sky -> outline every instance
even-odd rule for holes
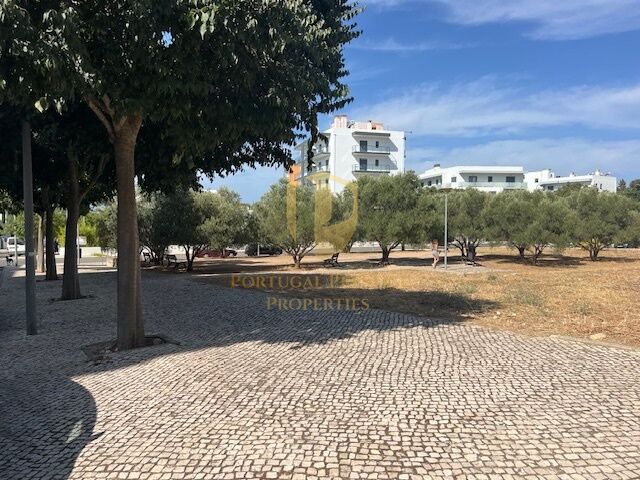
[[[447,166],[463,164],[522,165],[528,170],[552,169],[558,174],[583,174],[599,169],[624,179],[640,178],[640,0],[360,0],[364,10],[356,19],[363,34],[344,49],[353,101],[341,112],[356,120],[382,121],[387,129],[407,131],[406,169],[420,173],[438,163]],[[245,202],[254,202],[283,174],[280,168],[249,169],[235,175],[206,184],[210,189],[226,186],[239,192]],[[320,118],[321,130],[329,127],[332,115]]]

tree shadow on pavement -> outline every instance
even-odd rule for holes
[[[123,368],[167,355],[250,342],[287,343],[294,349],[348,339],[365,331],[378,332],[400,329],[437,327],[446,324],[464,321],[466,316],[494,307],[490,302],[474,300],[464,295],[433,292],[406,292],[393,288],[377,291],[349,288],[326,292],[319,288],[305,291],[271,292],[222,287],[208,282],[206,276],[188,275],[178,277],[148,272],[143,273],[143,293],[147,334],[163,334],[177,341],[181,345],[164,345],[108,354],[105,361],[91,362],[80,354],[82,346],[115,338],[115,272],[81,273],[81,285],[87,298],[72,302],[51,302],[47,301],[60,286],[42,286],[37,295],[42,329],[37,337],[24,337],[20,310],[24,304],[13,304],[9,320],[0,331],[0,472],[7,478],[68,478],[83,448],[100,436],[93,433],[97,414],[96,403],[91,393],[72,378]],[[378,305],[373,297],[382,295],[403,304],[423,305],[420,316],[364,308],[363,299],[372,307]],[[450,307],[450,313],[446,319],[428,319],[429,310],[435,307]],[[24,300],[23,283],[13,279],[11,298],[17,294]],[[290,300],[316,299],[320,302],[303,307]],[[317,275],[319,283],[328,282],[332,275]],[[10,298],[5,288],[0,294],[0,303]],[[290,281],[299,274],[283,273]],[[1,351],[7,346],[14,349],[15,354]],[[286,303],[278,306],[278,299]],[[116,385],[116,390],[127,385]],[[11,340],[2,339],[7,334]]]
[[[92,433],[96,419],[96,406],[93,398],[89,391],[79,384],[62,375],[52,374],[44,378],[39,375],[22,375],[0,379],[0,477],[10,479],[45,478],[63,479],[68,477],[78,456],[87,444],[98,436]]]

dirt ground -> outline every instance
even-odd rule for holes
[[[640,249],[605,250],[599,262],[591,262],[585,252],[577,249],[566,250],[560,255],[552,252],[542,257],[537,266],[519,261],[513,250],[485,247],[478,250],[480,266],[474,267],[462,264],[453,250],[447,272],[441,265],[435,270],[430,267],[430,254],[426,251],[392,252],[390,266],[378,267],[379,253],[353,253],[340,255],[341,268],[324,268],[321,261],[329,255],[307,256],[301,270],[294,269],[288,256],[252,258],[244,257],[198,261],[193,275],[205,282],[227,287],[261,289],[281,296],[316,299],[351,299],[365,303],[369,307],[455,321],[462,321],[539,336],[565,335],[640,347],[640,316],[637,306],[640,295]]]

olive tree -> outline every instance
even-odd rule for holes
[[[624,237],[624,233],[631,226],[633,219],[633,211],[637,209],[637,204],[630,198],[623,195],[606,192],[599,192],[592,188],[584,188],[574,192],[566,198],[575,215],[572,236],[575,243],[589,253],[589,257],[592,261],[596,261],[603,250]]]
[[[302,259],[316,246],[315,217],[315,195],[313,186],[298,184],[282,179],[281,181],[273,185],[269,189],[254,206],[255,213],[260,223],[260,230],[267,241],[280,247],[292,257],[295,267],[300,268]]]
[[[449,194],[449,234],[452,239],[455,246],[460,250],[462,257],[475,257],[477,248],[480,243],[486,236],[485,209],[489,200],[489,194],[473,189],[468,189],[460,191],[454,191]]]
[[[368,176],[358,179],[358,213],[359,233],[363,240],[374,241],[378,244],[382,252],[381,264],[388,264],[391,251],[402,243],[419,242],[423,240],[424,234],[423,218],[419,209],[419,202],[421,189],[418,177],[413,172],[399,175],[392,175],[376,178]]]

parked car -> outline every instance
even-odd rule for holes
[[[229,249],[225,248],[224,250],[214,249],[206,249],[201,251],[197,256],[199,258],[221,258],[234,257],[237,255],[237,251],[233,249]]]
[[[17,251],[18,256],[25,256],[25,246],[23,238],[17,238],[17,248],[16,247],[16,237],[0,237],[0,250],[4,254],[6,254],[10,256],[14,256],[17,249]]]
[[[264,245],[259,245],[259,255],[281,255],[283,252],[282,248],[275,245],[268,244]],[[245,249],[245,254],[248,256],[258,256],[258,244],[249,244]]]

